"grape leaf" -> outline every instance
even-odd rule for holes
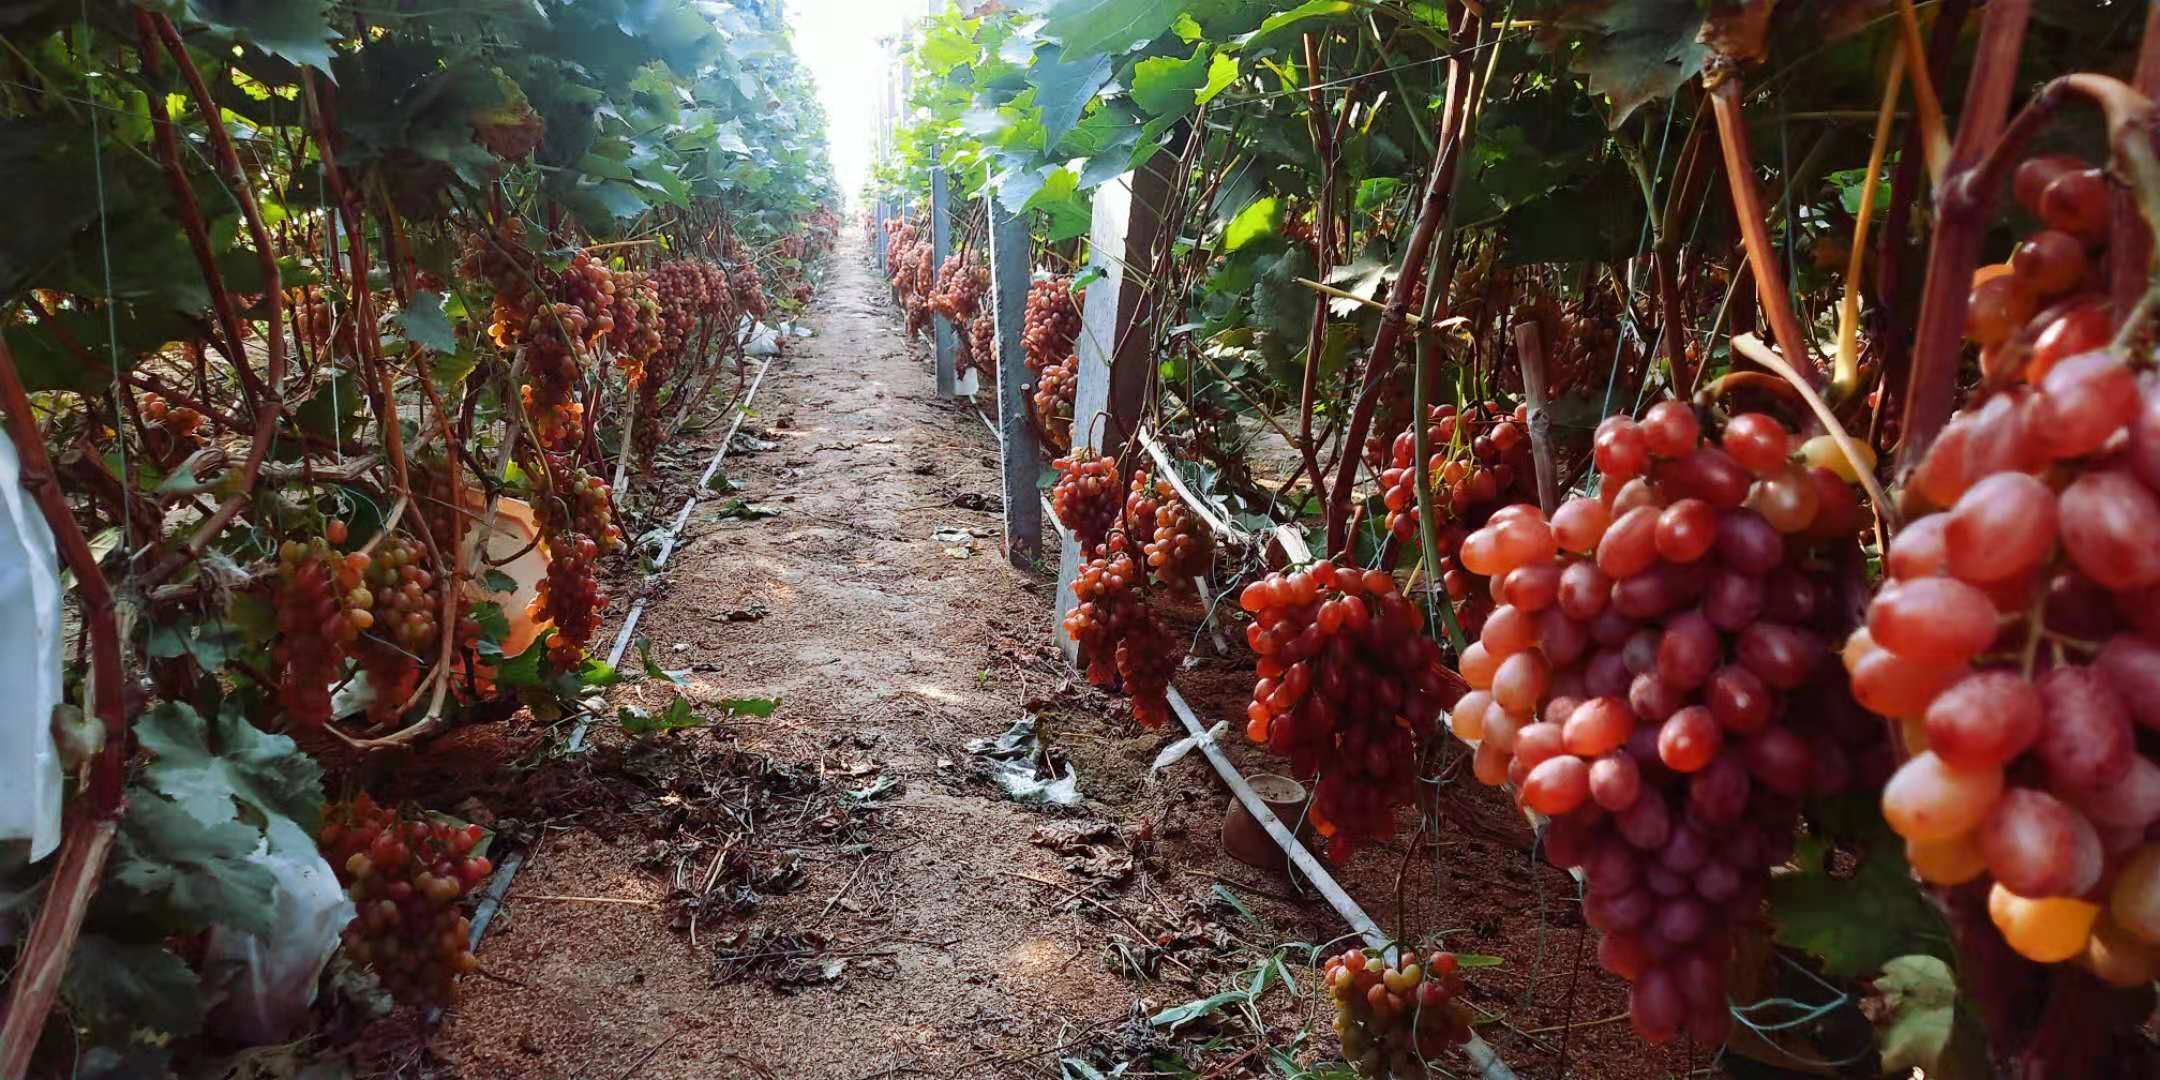
[[[101,1034],[100,1041],[121,1044],[136,1040],[158,1043],[195,1034],[202,1029],[205,996],[198,975],[182,960],[159,943],[125,943],[100,934],[86,933],[79,938],[69,959],[60,990],[72,1018]]]
[[[1266,196],[1255,200],[1238,213],[1224,230],[1224,253],[1235,252],[1261,238],[1275,235],[1278,231],[1280,201],[1274,196]]]
[[[1206,86],[1210,80],[1208,58],[1211,46],[1203,44],[1196,47],[1189,58],[1155,57],[1140,61],[1134,68],[1130,88],[1132,100],[1150,115],[1157,117],[1182,112],[1193,107],[1196,93]]]
[[[212,923],[255,934],[270,934],[276,884],[267,869],[249,860],[263,838],[260,830],[233,820],[213,825],[204,824],[172,800],[138,786],[131,790],[128,807],[108,870],[108,885],[97,898],[101,925],[126,925],[139,922],[169,933],[192,933]]]
[[[1592,90],[1608,97],[1612,110],[1608,123],[1616,129],[1642,103],[1668,96],[1701,71],[1710,51],[1698,41],[1704,18],[1697,0],[1584,0],[1555,15],[1552,26],[1561,33],[1579,37],[1580,47],[1571,68],[1585,75]]]
[[[1047,45],[1037,50],[1034,61],[1028,68],[1027,81],[1037,89],[1036,101],[1041,113],[1045,147],[1055,147],[1078,120],[1085,106],[1110,78],[1111,64],[1108,56],[1096,55],[1071,63],[1063,62],[1064,50],[1057,45]]]
[[[1107,52],[1122,52],[1137,44],[1153,40],[1171,28],[1179,15],[1178,5],[1161,3],[1157,0],[1059,0],[1050,7],[1042,34],[1063,43],[1065,56],[1069,58]]]
[[[720,702],[721,707],[731,714],[765,717],[771,716],[781,702],[778,698],[730,698]]]
[[[328,72],[331,58],[331,43],[336,37],[329,24],[329,5],[326,0],[186,0],[186,16],[213,30],[240,38],[268,53],[299,65],[312,66]]]
[[[710,719],[695,712],[686,698],[678,695],[658,714],[636,706],[623,706],[617,714],[625,734],[639,736],[669,732],[706,725]]]
[[[1878,1036],[1884,1074],[1898,1074],[1917,1067],[1931,1076],[1941,1071],[1940,1060],[1951,1040],[1955,1025],[1957,991],[1951,969],[1941,958],[1924,955],[1907,955],[1888,960],[1873,985],[1888,1007],[1889,1015]]]
[[[265,818],[287,817],[311,833],[317,828],[323,798],[321,768],[286,736],[266,733],[256,728],[235,710],[225,710],[208,725],[185,703],[163,702],[144,715],[135,726],[140,743],[157,757],[144,771],[144,781],[206,827],[234,821],[237,802]]]
[[[1833,877],[1827,868],[1828,843],[1815,833],[1802,839],[1796,858],[1801,871],[1773,879],[1769,892],[1776,942],[1806,951],[1817,958],[1830,976],[1861,977],[1876,971],[1893,958],[1914,952],[1915,943],[1925,943],[1927,953],[1948,956],[1947,933],[1938,913],[1926,903],[1912,879],[1900,842],[1876,815],[1860,834],[1858,865],[1849,878]]]
[[[393,319],[393,323],[409,341],[444,354],[455,354],[458,350],[458,340],[444,310],[440,293],[419,290]]]
[[[647,677],[681,686],[685,681],[683,677],[688,669],[672,671],[663,668],[652,658],[650,639],[642,636],[637,639],[637,648],[643,670]]]

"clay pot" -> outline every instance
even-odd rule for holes
[[[1288,857],[1257,819],[1250,814],[1241,800],[1232,794],[1222,828],[1221,840],[1223,848],[1236,859],[1254,867],[1279,871],[1288,870]],[[1295,832],[1303,815],[1307,794],[1303,785],[1284,775],[1263,773],[1247,777],[1248,784],[1274,814],[1288,828]]]

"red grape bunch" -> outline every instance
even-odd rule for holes
[[[331,688],[342,676],[344,663],[361,635],[375,624],[371,595],[361,587],[362,575],[371,563],[368,555],[335,551],[348,532],[343,521],[330,521],[324,535],[305,541],[289,541],[280,546],[273,598],[279,629],[271,651],[271,662],[279,677],[279,694],[292,724],[307,728],[319,727],[331,719]]]
[[[1031,284],[1025,310],[1022,340],[1029,371],[1040,375],[1062,364],[1073,355],[1074,344],[1080,332],[1084,293],[1076,296],[1072,291],[1073,278],[1070,274],[1036,278]]]
[[[1393,835],[1395,807],[1412,799],[1420,748],[1462,685],[1442,666],[1439,646],[1424,633],[1422,617],[1387,573],[1320,562],[1305,570],[1273,574],[1244,588],[1239,603],[1254,618],[1245,633],[1258,658],[1246,732],[1249,739],[1289,758],[1299,778],[1319,777],[1309,813],[1333,860],[1346,862],[1361,846]]]
[[[1072,440],[1078,361],[1076,355],[1068,355],[1063,361],[1042,371],[1031,398],[1031,414],[1044,446],[1052,451],[1061,453],[1072,445]]]
[[[1123,526],[1128,536],[1144,544],[1154,536],[1158,509],[1167,502],[1175,501],[1174,491],[1167,482],[1155,480],[1150,470],[1140,468],[1133,471],[1124,510]]]
[[[143,438],[148,456],[162,469],[169,471],[177,468],[194,452],[208,445],[208,440],[200,431],[204,418],[197,410],[183,406],[172,406],[163,396],[146,391],[140,395],[139,404]]]
[[[1130,552],[1123,530],[1110,532],[1104,545],[1081,565],[1071,586],[1077,603],[1065,614],[1064,630],[1080,647],[1088,662],[1088,678],[1093,684],[1107,688],[1122,687],[1132,701],[1135,719],[1146,727],[1161,727],[1168,721],[1167,686],[1184,657],[1184,643],[1165,626],[1144,600],[1142,571]]]
[[[536,500],[543,550],[547,558],[546,576],[538,583],[536,596],[528,603],[528,614],[536,621],[552,622],[555,632],[548,644],[548,659],[558,670],[574,668],[597,629],[607,599],[598,582],[595,563],[600,555],[619,548],[623,536],[613,520],[608,485],[580,469],[566,476],[567,491],[560,496],[545,492]]]
[[[1052,508],[1059,522],[1075,535],[1084,556],[1091,556],[1106,543],[1112,530],[1119,528],[1126,503],[1121,497],[1124,490],[1115,461],[1086,448],[1078,448],[1052,462],[1059,475],[1051,494]]]
[[[549,283],[549,294],[556,303],[574,305],[582,316],[579,346],[588,347],[610,336],[616,329],[615,309],[618,284],[612,271],[605,262],[579,250],[562,270],[543,275],[542,281]]]
[[[1461,999],[1465,989],[1457,958],[1452,953],[1434,951],[1420,963],[1407,953],[1394,965],[1373,949],[1353,949],[1328,958],[1322,979],[1335,1006],[1334,1026],[1346,1061],[1366,1080],[1423,1080],[1430,1075],[1426,1063],[1438,1061],[1442,1054],[1469,1041],[1471,1014]]]
[[[1548,519],[1530,504],[1502,509],[1460,545],[1463,568],[1492,578],[1497,606],[1459,662],[1471,690],[1455,703],[1450,723],[1457,735],[1476,744],[1472,771],[1485,784],[1512,783],[1525,806],[1554,819],[1543,840],[1549,861],[1584,872],[1586,920],[1603,932],[1599,955],[1604,968],[1633,982],[1630,1013],[1641,1036],[1659,1043],[1684,1030],[1701,1043],[1717,1044],[1730,1027],[1726,988],[1733,925],[1756,920],[1769,869],[1789,857],[1801,798],[1841,791],[1855,776],[1888,771],[1877,728],[1847,699],[1839,680],[1819,678],[1831,642],[1847,629],[1829,595],[1832,572],[1856,560],[1860,504],[1839,476],[1791,461],[1796,441],[1779,421],[1762,413],[1734,416],[1718,438],[1706,440],[1689,405],[1667,400],[1638,422],[1617,416],[1599,426],[1594,445],[1603,494],[1569,501]]]
[[[1527,432],[1527,408],[1520,406],[1510,412],[1495,402],[1484,402],[1461,414],[1453,404],[1433,406],[1428,413],[1427,439],[1431,451],[1427,463],[1433,494],[1441,579],[1467,632],[1475,633],[1492,607],[1481,579],[1461,568],[1455,556],[1462,539],[1505,504],[1536,497],[1534,468]],[[1414,433],[1407,428],[1394,438],[1387,467],[1380,475],[1388,527],[1403,543],[1417,543],[1416,473],[1411,464],[1415,455]]]
[[[1155,581],[1177,594],[1190,594],[1194,588],[1194,580],[1205,575],[1212,566],[1214,553],[1214,537],[1208,525],[1181,500],[1173,496],[1164,499],[1154,516],[1154,529],[1144,549],[1149,570]]]
[[[543,449],[560,453],[574,448],[582,438],[583,406],[576,398],[581,379],[579,354],[585,330],[585,316],[578,306],[564,302],[543,304],[532,314],[524,335],[527,382],[521,387],[521,396],[535,440]]]
[[[763,319],[768,311],[768,303],[761,273],[754,260],[742,259],[732,273],[733,298],[737,309],[757,319]]]
[[[365,792],[353,801],[326,805],[318,846],[358,908],[341,936],[348,955],[374,972],[398,1002],[416,1005],[445,1005],[453,999],[457,976],[475,971],[479,964],[469,948],[471,926],[458,901],[480,887],[494,869],[488,857],[471,854],[486,832],[477,825],[458,826],[379,806]]]
[[[933,311],[945,318],[954,329],[957,342],[956,371],[963,373],[971,369],[988,372],[994,369],[994,355],[977,355],[977,325],[987,326],[993,321],[983,308],[982,302],[989,283],[989,271],[978,261],[973,261],[956,252],[948,258],[939,270],[930,301]]]
[[[617,289],[613,310],[613,328],[607,339],[616,363],[628,383],[635,385],[642,382],[648,362],[658,353],[663,343],[659,322],[660,307],[658,289],[650,273],[632,271],[617,276]]]
[[[358,641],[358,657],[374,695],[368,712],[371,723],[381,727],[397,719],[397,711],[411,694],[425,663],[435,657],[441,605],[440,587],[426,564],[426,548],[407,537],[388,537],[376,548],[359,584],[349,595],[349,600],[371,612],[371,627]]]
[[[2015,201],[2044,226],[2019,242],[2008,263],[1981,269],[1969,296],[1965,335],[1981,347],[1981,368],[1990,386],[2021,380],[2037,385],[2054,363],[2108,344],[2117,314],[2109,311],[2106,275],[2110,188],[2102,171],[2072,157],[2048,156],[2023,161],[2012,174]]]
[[[998,348],[995,319],[989,312],[982,312],[974,319],[962,336],[962,346],[956,370],[962,374],[971,367],[993,384],[998,377]]]
[[[2160,383],[2105,347],[2026,367],[2039,381],[2005,388],[1950,422],[1912,475],[1906,498],[1934,512],[1910,521],[1887,548],[1884,584],[1843,653],[1862,703],[1900,723],[1907,759],[1883,790],[1882,808],[1922,879],[1940,886],[1986,884],[1988,912],[2010,948],[2038,963],[2076,961],[2117,985],[2145,984],[2160,973],[2160,539]]]

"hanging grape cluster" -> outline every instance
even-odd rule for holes
[[[1734,926],[1755,921],[1769,872],[1791,852],[1799,800],[1888,772],[1880,736],[1837,679],[1821,678],[1829,647],[1847,628],[1829,594],[1836,572],[1855,559],[1860,504],[1844,480],[1818,465],[1824,443],[1799,444],[1781,422],[1762,413],[1735,416],[1718,439],[1706,440],[1692,408],[1672,400],[1653,407],[1642,421],[1613,417],[1599,427],[1594,446],[1603,495],[1566,502],[1548,520],[1532,505],[1506,507],[1462,542],[1463,568],[1492,578],[1499,605],[1459,661],[1470,691],[1457,702],[1449,720],[1456,734],[1476,744],[1472,771],[1486,784],[1512,783],[1526,807],[1555,818],[1544,840],[1549,860],[1584,872],[1586,921],[1603,932],[1599,955],[1604,968],[1633,982],[1629,1008],[1638,1033],[1658,1043],[1681,1031],[1714,1046],[1728,1031],[1726,976]]]
[[[442,607],[440,585],[429,567],[425,547],[409,538],[393,536],[379,544],[350,599],[371,612],[371,629],[358,640],[358,658],[373,693],[368,715],[373,724],[383,727],[397,719],[397,711],[410,696],[428,657],[435,655]]]
[[[1467,1042],[1471,1033],[1469,1008],[1461,1001],[1465,988],[1456,955],[1435,951],[1420,962],[1407,953],[1394,965],[1375,949],[1353,949],[1328,958],[1322,976],[1335,1007],[1334,1028],[1340,1040],[1344,1058],[1364,1080],[1422,1080],[1431,1075],[1426,1063],[1437,1062],[1445,1052]]]
[[[343,672],[343,664],[361,635],[375,624],[371,595],[361,587],[363,574],[371,564],[368,555],[335,551],[347,533],[343,522],[331,521],[322,535],[306,541],[287,541],[279,549],[273,597],[279,632],[271,650],[271,663],[278,675],[280,696],[291,724],[304,728],[320,727],[331,719],[331,690]]]
[[[1430,453],[1426,463],[1433,496],[1441,580],[1467,632],[1475,633],[1493,606],[1483,580],[1460,566],[1455,554],[1463,539],[1504,505],[1536,497],[1534,466],[1529,442],[1526,405],[1509,410],[1489,400],[1460,414],[1453,404],[1434,406],[1429,410],[1426,434]],[[1394,438],[1380,479],[1389,530],[1404,543],[1417,543],[1418,513],[1416,500],[1415,433],[1406,429]]]
[[[1306,570],[1273,574],[1244,588],[1239,603],[1252,617],[1246,639],[1258,656],[1246,736],[1289,758],[1299,778],[1319,777],[1309,813],[1333,860],[1346,861],[1361,847],[1394,834],[1394,809],[1412,799],[1420,750],[1440,715],[1460,691],[1460,683],[1442,666],[1440,649],[1424,631],[1422,617],[1387,574],[1321,562]]]
[[[1112,530],[1119,526],[1125,505],[1124,492],[1116,462],[1087,448],[1078,448],[1053,462],[1053,467],[1059,475],[1051,494],[1052,509],[1059,522],[1073,533],[1083,553],[1093,552],[1105,544]]]
[[[1886,582],[1843,651],[1856,693],[1871,709],[1899,721],[1908,758],[1883,790],[1882,809],[1922,879],[1943,887],[1985,883],[1988,913],[2008,946],[2036,963],[2077,962],[2116,985],[2145,985],[2160,973],[2160,542],[2160,381],[2108,346],[2113,329],[2097,282],[2108,215],[2104,178],[2074,159],[2037,157],[2012,175],[2017,199],[2046,227],[2020,243],[2006,271],[1984,278],[1973,289],[1966,333],[1982,346],[1982,370],[2001,388],[1948,423],[1910,478],[1908,503],[1929,513],[1907,523],[1885,553]]]
[[[347,956],[373,971],[398,1002],[414,1005],[446,1005],[453,999],[457,977],[479,967],[469,947],[471,924],[458,903],[494,872],[490,859],[471,853],[486,833],[477,825],[459,826],[380,806],[364,793],[354,800],[327,806],[317,844],[356,906],[356,915],[341,933]]]
[[[658,290],[649,272],[629,271],[617,276],[617,288],[613,308],[613,326],[608,336],[608,345],[618,369],[629,386],[637,386],[643,381],[647,365],[658,353],[663,343],[659,322],[660,310]]]
[[[142,422],[141,429],[146,456],[162,470],[169,472],[175,470],[192,454],[208,445],[208,440],[200,431],[204,418],[201,413],[191,408],[172,405],[160,395],[148,391],[141,393],[138,406]]]
[[[1031,413],[1044,446],[1055,453],[1062,453],[1071,447],[1077,384],[1078,360],[1076,355],[1068,355],[1063,361],[1042,371],[1031,398]]]
[[[596,630],[607,599],[597,580],[596,558],[620,548],[623,534],[613,520],[611,491],[604,482],[580,469],[561,477],[565,489],[559,493],[545,493],[535,502],[542,544],[548,559],[547,575],[539,582],[536,595],[528,604],[528,614],[537,622],[551,622],[555,630],[548,644],[548,660],[559,669],[573,669]]]
[[[1104,545],[1086,553],[1071,586],[1076,602],[1063,619],[1065,633],[1079,645],[1087,661],[1089,682],[1109,689],[1121,686],[1133,703],[1135,719],[1146,727],[1160,727],[1168,722],[1167,688],[1185,653],[1183,642],[1168,630],[1144,600],[1144,576],[1121,529],[1109,533]]]
[[[982,301],[989,285],[989,272],[981,263],[956,252],[947,258],[939,270],[929,302],[933,311],[947,320],[954,328],[957,345],[955,364],[956,374],[976,370],[988,373],[995,371],[995,358],[993,350],[985,349],[978,353],[977,328],[990,326],[994,321],[983,307]],[[988,342],[994,338],[994,333],[984,333],[981,340]]]
[[[1040,375],[1062,364],[1073,355],[1074,347],[1081,329],[1081,315],[1085,294],[1074,295],[1072,275],[1055,275],[1038,278],[1031,283],[1025,309],[1022,340],[1027,366],[1031,373]]]

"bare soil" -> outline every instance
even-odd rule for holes
[[[1197,752],[1151,777],[1149,762],[1182,732],[1140,729],[1124,703],[1085,686],[1050,643],[1054,578],[1010,567],[999,552],[998,445],[972,406],[937,401],[924,343],[906,339],[858,241],[849,238],[808,323],[814,331],[773,364],[724,472],[741,490],[701,501],[662,580],[621,582],[604,642],[639,587],[652,597],[641,627],[661,668],[688,670],[682,692],[716,716],[723,698],[778,698],[770,718],[734,715],[703,728],[634,740],[602,725],[586,752],[567,757],[529,731],[500,735],[498,753],[519,779],[477,793],[532,850],[478,954],[486,970],[432,1033],[405,1019],[411,1039],[372,1054],[372,1071],[470,1077],[703,1078],[1064,1077],[1127,1066],[1126,1075],[1284,1076],[1273,1061],[1327,1061],[1335,1046],[1311,946],[1349,940],[1336,912],[1288,877],[1229,860],[1218,840],[1228,792]],[[1474,784],[1459,760],[1434,788],[1440,826],[1421,831],[1406,811],[1401,837],[1363,853],[1338,879],[1381,924],[1407,940],[1501,958],[1472,979],[1484,1033],[1521,1077],[1688,1075],[1709,1055],[1643,1047],[1625,1024],[1625,987],[1598,969],[1570,879],[1532,859],[1529,831],[1507,800]],[[1077,769],[1082,806],[1052,810],[1019,804],[986,779],[967,745],[1031,716],[1053,757]],[[1179,684],[1205,721],[1228,718],[1239,733],[1251,663],[1205,647]],[[1298,992],[1272,987],[1247,1017],[1237,1009],[1172,1030],[1147,1023],[1157,1011],[1247,983],[1259,960],[1280,951]],[[717,424],[671,448],[675,487],[690,484],[725,430]],[[609,705],[661,710],[678,690],[662,680],[636,677],[611,690]],[[1241,744],[1231,751],[1247,774],[1280,766]],[[720,512],[736,497],[777,514],[749,519]],[[671,518],[679,491],[653,517]]]

